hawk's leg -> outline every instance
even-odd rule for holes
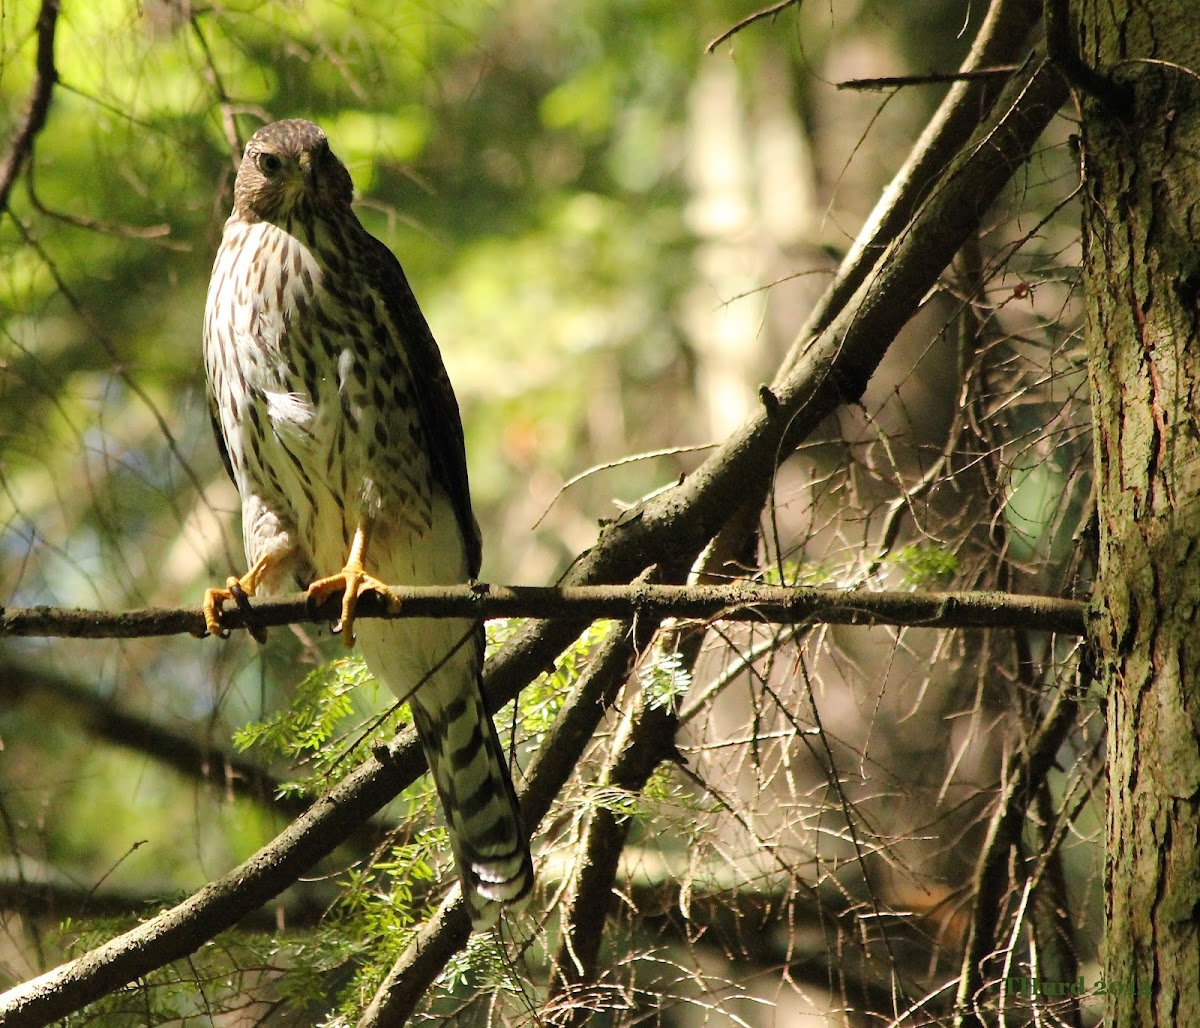
[[[203,605],[204,616],[208,634],[219,637],[226,637],[228,633],[220,625],[220,611],[224,601],[234,601],[244,610],[248,608],[248,597],[254,594],[265,575],[279,563],[283,555],[272,551],[260,557],[242,578],[229,577],[224,588],[216,587],[206,590]],[[259,642],[265,641],[265,631],[260,627],[249,627],[250,634]]]
[[[355,640],[353,626],[358,599],[365,592],[372,590],[388,596],[388,588],[386,584],[365,573],[363,564],[369,536],[369,526],[361,521],[355,532],[346,564],[337,574],[316,580],[308,588],[308,600],[310,604],[319,604],[337,591],[344,591],[341,619],[334,625],[334,632],[341,632],[346,646],[353,647]]]

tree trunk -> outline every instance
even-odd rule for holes
[[[1110,1023],[1121,1025],[1200,1025],[1200,597],[1200,164],[1200,23],[1191,0],[1079,0],[1080,57],[1098,77],[1082,75],[1092,92],[1084,99],[1084,220],[1087,340],[1094,411],[1096,479],[1100,534],[1099,568],[1092,627],[1108,698],[1107,936],[1104,977]]]

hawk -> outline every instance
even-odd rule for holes
[[[466,582],[479,575],[482,540],[472,511],[460,412],[438,348],[395,255],[362,227],[351,207],[352,179],[317,124],[290,119],[261,127],[247,143],[235,182],[233,207],[214,263],[206,303],[203,344],[212,419],[226,468],[239,489],[248,572],[205,594],[206,627],[219,636],[221,604],[301,587],[316,601],[343,592],[340,630],[348,647],[358,640],[370,671],[410,706],[445,815],[467,905],[476,931],[495,925],[502,906],[520,902],[534,881],[529,850],[510,775],[480,688],[484,638],[481,623],[449,619],[354,620],[357,597],[386,583],[422,585]]]

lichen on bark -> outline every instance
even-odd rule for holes
[[[1108,819],[1106,980],[1137,986],[1108,996],[1110,1021],[1122,1025],[1200,1024],[1200,922],[1196,917],[1200,896],[1200,643],[1195,614],[1200,607],[1200,412],[1200,241],[1195,230],[1200,187],[1200,41],[1186,0],[1104,3],[1085,0],[1079,6],[1082,59],[1130,101],[1123,112],[1101,93],[1083,99],[1084,204],[1086,329],[1094,414],[1097,505],[1100,525],[1100,562],[1093,608],[1094,641],[1108,694]]]

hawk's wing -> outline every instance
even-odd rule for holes
[[[459,407],[439,350],[398,260],[387,246],[363,230],[372,252],[368,264],[391,319],[400,331],[400,341],[409,362],[415,396],[435,479],[450,497],[460,525],[466,548],[471,578],[479,575],[482,549],[480,533],[471,506],[464,437]]]
[[[230,479],[236,483],[236,479],[219,418],[216,399],[212,390],[211,381],[207,389],[207,398],[211,424],[223,465]]]

